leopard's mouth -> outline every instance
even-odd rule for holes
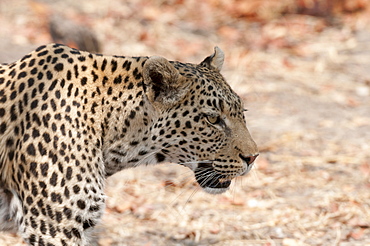
[[[217,194],[223,193],[223,192],[227,191],[231,183],[231,179],[227,178],[226,176],[219,173],[215,171],[211,163],[200,163],[194,172],[197,183],[208,193]]]

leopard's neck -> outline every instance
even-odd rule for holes
[[[158,113],[149,102],[146,96],[143,80],[142,69],[147,57],[112,57],[98,56],[95,60],[94,67],[101,68],[102,73],[94,75],[100,78],[98,97],[94,104],[96,108],[92,109],[98,117],[95,117],[95,125],[100,124],[102,140],[101,141],[106,174],[108,176],[113,174],[123,169],[143,164],[151,164],[156,162],[155,155],[156,147],[152,144],[150,124],[158,117]],[[106,69],[110,63],[110,70]]]

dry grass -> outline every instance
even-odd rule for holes
[[[46,1],[52,10],[63,9],[63,13],[69,17],[91,26],[98,34],[106,54],[144,55],[159,54],[171,59],[194,62],[198,62],[212,51],[212,47],[218,44],[228,56],[223,74],[245,101],[249,110],[246,114],[249,128],[260,147],[261,154],[251,175],[236,180],[230,192],[216,196],[206,194],[195,187],[191,172],[174,164],[124,171],[109,179],[107,187],[107,210],[97,233],[98,241],[102,246],[115,245],[143,246],[156,245],[288,245],[370,245],[370,75],[368,71],[370,50],[368,42],[370,35],[366,29],[369,20],[362,16],[355,18],[347,15],[345,23],[335,27],[329,26],[320,18],[304,16],[289,16],[264,23],[251,23],[229,15],[212,5],[215,1],[153,1],[147,4],[144,0],[122,1],[108,1],[102,6],[95,1]],[[4,38],[0,43],[0,47],[27,49],[50,41],[44,22],[37,11],[31,11],[26,1],[3,0],[0,4],[0,19],[1,33]],[[22,245],[21,239],[14,235],[0,233],[0,245]],[[6,54],[5,49],[0,51],[0,59],[7,61],[21,57],[19,53]]]

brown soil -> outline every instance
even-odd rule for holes
[[[261,20],[251,20],[236,14],[234,7],[220,6],[216,0],[198,1],[148,1],[142,0],[120,1],[80,1],[52,1],[0,0],[0,62],[10,62],[19,58],[39,45],[51,42],[47,27],[48,16],[58,13],[82,25],[88,26],[98,35],[104,54],[131,55],[162,55],[169,59],[191,62],[199,62],[213,51],[213,46],[218,45],[227,54],[223,74],[235,90],[240,94],[249,110],[246,114],[248,127],[259,146],[261,153],[251,174],[235,180],[232,189],[225,194],[214,196],[204,193],[196,186],[191,171],[173,164],[124,171],[107,180],[107,210],[97,231],[96,240],[101,246],[118,245],[140,246],[169,245],[226,245],[230,246],[247,245],[370,245],[370,34],[368,14],[334,16],[330,18],[296,15],[274,16]],[[22,240],[14,234],[0,233],[0,245],[23,245]]]

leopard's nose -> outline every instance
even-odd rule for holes
[[[252,164],[259,155],[259,154],[247,156],[243,156],[242,154],[239,154],[239,156],[248,166]]]

